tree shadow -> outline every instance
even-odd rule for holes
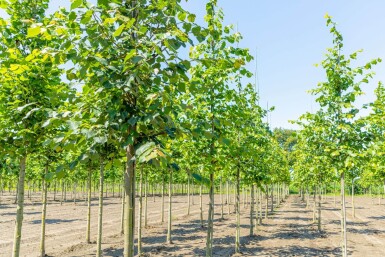
[[[62,219],[46,219],[46,224],[53,224],[68,223],[76,221],[80,220],[78,219],[72,219],[68,220]],[[29,223],[34,224],[41,224],[41,220],[40,219],[38,220],[34,220],[29,222]]]

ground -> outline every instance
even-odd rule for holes
[[[249,209],[241,204],[242,213],[241,220],[241,245],[242,253],[234,255],[235,214],[227,215],[227,205],[224,209],[225,215],[225,220],[220,220],[220,197],[216,197],[216,210],[214,232],[214,256],[340,256],[340,214],[338,201],[335,207],[333,197],[329,196],[323,199],[322,222],[322,232],[317,232],[317,226],[313,223],[312,202],[308,208],[298,195],[291,195],[257,229],[255,236],[249,238]],[[148,198],[148,228],[143,229],[143,250],[146,256],[204,256],[206,231],[200,227],[198,196],[194,196],[194,204],[191,208],[190,216],[186,215],[186,206],[187,198],[183,196],[176,196],[173,201],[173,228],[172,235],[173,245],[165,244],[167,223],[160,224],[160,197]],[[72,202],[67,202],[62,205],[58,202],[50,203],[47,210],[46,251],[48,256],[94,256],[96,251],[97,215],[97,199],[94,198],[92,208],[91,244],[85,244],[85,234],[87,207],[84,201],[78,201],[76,205]],[[364,197],[356,197],[356,218],[352,220],[350,198],[348,202],[348,250],[350,256],[385,256],[385,207]],[[104,204],[103,242],[102,246],[105,256],[122,256],[123,238],[120,234],[121,200],[117,198],[107,197]],[[41,206],[36,195],[34,201],[26,200],[24,220],[22,234],[21,256],[38,256],[40,237],[40,230]],[[11,256],[15,216],[16,209],[10,197],[2,196],[0,206],[0,256],[6,257]],[[167,200],[165,206],[165,221],[167,221]],[[207,205],[204,205],[204,217],[207,217]],[[207,203],[208,199],[205,195],[203,202]]]

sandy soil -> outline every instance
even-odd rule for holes
[[[340,256],[340,214],[338,202],[336,208],[331,197],[325,198],[323,202],[322,220],[323,232],[319,233],[316,226],[312,221],[312,208],[306,209],[305,205],[298,196],[292,195],[257,229],[255,236],[249,238],[249,210],[241,205],[242,212],[241,225],[241,234],[242,254],[234,254],[235,218],[234,214],[227,215],[227,208],[225,207],[225,220],[219,220],[220,204],[220,198],[216,196],[216,216],[214,230],[214,256]],[[148,200],[148,228],[143,230],[143,249],[147,256],[204,256],[206,231],[200,227],[198,197],[195,197],[190,216],[186,216],[187,196],[176,196],[173,201],[173,245],[166,245],[166,224],[160,224],[160,197],[156,198],[154,203],[151,196]],[[95,198],[92,205],[91,240],[95,243],[89,244],[84,243],[87,207],[84,201],[79,202],[75,205],[71,202],[60,204],[59,202],[49,203],[47,212],[46,249],[48,256],[94,256],[96,251],[97,215],[97,199]],[[385,206],[371,203],[369,198],[356,198],[356,218],[352,220],[350,200],[348,197],[348,242],[349,256],[385,256]],[[123,238],[120,234],[120,219],[121,207],[119,198],[106,198],[104,210],[103,241],[104,256],[122,256]],[[26,200],[25,212],[22,235],[21,256],[38,256],[40,237],[40,226],[41,206],[38,202],[39,197],[35,196],[34,201]],[[11,255],[15,215],[16,209],[11,198],[3,196],[0,206],[0,256],[7,257]],[[204,208],[205,219],[207,215],[207,204]],[[203,202],[209,202],[206,195]],[[167,200],[165,210],[167,216]]]

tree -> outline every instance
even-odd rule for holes
[[[58,44],[47,31],[42,29],[40,25],[48,25],[52,20],[44,15],[48,5],[48,0],[37,1],[27,0],[25,1],[11,1],[5,8],[9,16],[8,20],[0,19],[0,114],[1,123],[0,137],[4,139],[5,150],[11,156],[18,159],[20,168],[18,185],[17,212],[13,252],[13,256],[19,256],[20,252],[21,231],[23,218],[24,188],[24,183],[27,158],[30,154],[39,149],[41,141],[45,132],[43,125],[49,115],[50,111],[62,103],[66,98],[67,86],[61,82],[60,77],[62,71],[58,68],[62,61],[61,57],[55,54],[55,50]]]
[[[343,240],[342,245],[342,252],[343,256],[347,256],[346,219],[345,196],[345,177],[351,170],[354,166],[354,160],[367,139],[367,135],[363,129],[363,123],[355,122],[355,118],[360,111],[354,105],[356,97],[363,94],[361,87],[365,83],[374,75],[366,72],[374,65],[382,60],[376,59],[369,62],[366,65],[355,68],[351,68],[351,61],[357,59],[357,52],[346,56],[342,54],[343,46],[343,39],[341,34],[337,31],[336,24],[332,21],[330,16],[326,15],[327,24],[333,37],[333,47],[328,49],[325,60],[320,64],[326,71],[327,81],[318,84],[317,88],[312,90],[311,93],[317,96],[316,101],[320,104],[320,109],[315,116],[309,113],[301,117],[303,121],[317,119],[317,123],[321,138],[317,140],[324,142],[324,155],[334,170],[339,174],[341,186],[341,232]]]

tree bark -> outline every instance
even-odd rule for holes
[[[235,248],[235,252],[238,253],[240,252],[240,183],[239,179],[240,175],[239,165],[237,169],[236,182],[236,201],[235,205],[236,219],[236,229]]]
[[[42,180],[43,190],[43,195],[42,210],[41,229],[41,234],[40,251],[40,255],[41,257],[45,257],[45,234],[46,222],[46,218],[47,198],[47,183],[45,177],[48,173],[48,168],[49,166],[48,161],[45,166],[45,170],[44,175]]]
[[[98,227],[97,246],[97,251],[96,255],[97,257],[101,257],[102,255],[101,242],[102,244],[102,225],[103,219],[102,221],[103,215],[103,194],[104,174],[104,163],[102,158],[101,157],[100,164],[99,191],[99,204],[98,223]]]
[[[213,238],[213,230],[214,210],[214,174],[215,173],[211,172],[210,176],[210,180],[209,199],[210,197],[209,204],[208,216],[207,229],[206,248],[206,257],[210,257],[213,256],[212,250]]]
[[[91,215],[91,180],[92,170],[92,166],[90,165],[88,173],[87,184],[87,195],[88,193],[87,202],[88,206],[87,207],[87,222],[86,237],[86,241],[89,245],[91,243],[90,240],[90,233]]]
[[[251,193],[250,198],[250,202],[251,200],[250,207],[250,236],[253,236],[254,234],[254,217],[253,219],[254,211],[254,185],[251,186],[250,195]]]
[[[172,224],[172,213],[171,215],[172,207],[172,173],[173,173],[172,169],[170,169],[169,186],[169,197],[168,214],[168,225],[167,238],[167,242],[168,244],[172,244],[171,234]]]
[[[343,257],[347,257],[347,244],[346,225],[346,214],[345,195],[345,175],[346,174],[342,173],[340,178],[341,186],[341,226],[342,246],[342,255]]]
[[[26,155],[20,158],[20,165],[19,163],[20,169],[18,187],[18,195],[17,206],[16,221],[15,225],[14,242],[12,256],[15,257],[19,257],[20,253],[21,232],[22,228],[23,217],[24,197],[24,181],[25,177],[26,161],[27,157]]]
[[[134,257],[134,240],[135,218],[135,167],[134,162],[132,159],[135,155],[134,145],[129,145],[126,150],[126,160],[127,160],[125,173],[124,174],[124,179],[125,209],[124,213],[125,213],[124,239],[124,257]]]
[[[140,168],[140,172],[139,191],[139,202],[138,221],[138,241],[137,245],[138,249],[138,256],[141,256],[142,254],[142,211],[143,209],[142,204],[143,186],[143,171],[141,166]]]

